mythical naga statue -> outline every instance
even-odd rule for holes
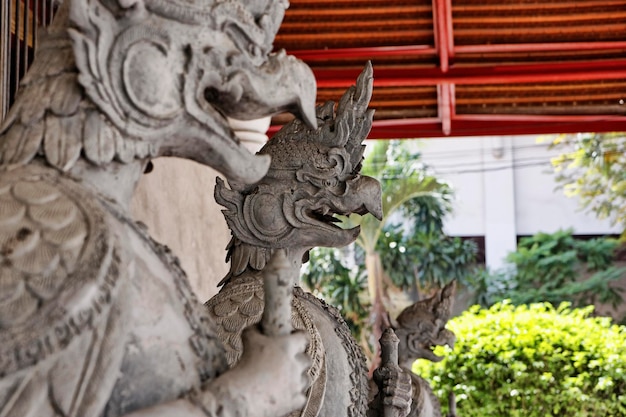
[[[252,155],[239,145],[225,118],[257,118],[285,109],[295,111],[314,128],[315,81],[308,67],[283,53],[268,54],[286,6],[285,1],[187,0],[65,0],[48,34],[42,39],[33,65],[21,84],[19,96],[0,129],[0,416],[75,417],[160,416],[277,416],[304,405],[308,362],[304,354],[306,336],[301,333],[270,338],[253,329],[245,333],[243,360],[230,371],[209,317],[195,298],[175,257],[129,218],[128,205],[137,181],[151,157],[175,155],[214,167],[234,182],[251,183],[263,178],[269,165],[269,157]]]
[[[310,339],[307,352],[313,362],[308,372],[310,383],[305,407],[291,416],[314,417],[404,416],[410,408],[410,384],[408,375],[397,368],[378,373],[383,379],[378,397],[368,406],[368,382],[364,356],[337,310],[298,287],[299,269],[313,246],[341,247],[353,242],[359,234],[359,228],[343,229],[334,224],[339,221],[334,215],[367,214],[382,217],[381,186],[375,179],[359,175],[364,149],[362,142],[369,133],[373,111],[367,109],[372,90],[372,67],[368,64],[356,83],[342,97],[335,112],[335,103],[329,102],[317,109],[318,129],[309,128],[296,119],[288,124],[269,141],[259,153],[272,156],[268,174],[253,186],[230,182],[230,190],[219,178],[215,192],[216,200],[225,207],[224,213],[233,236],[228,248],[230,271],[223,281],[220,293],[207,302],[207,310],[218,326],[218,332],[225,346],[230,366],[236,365],[242,353],[242,330],[262,319],[265,296],[262,276],[271,257],[279,250],[292,269],[290,285],[295,286],[292,303],[292,325],[307,332]],[[384,408],[391,409],[392,414],[385,413]]]
[[[394,330],[399,340],[398,358],[400,367],[411,375],[413,401],[409,417],[441,417],[441,410],[439,402],[426,380],[411,372],[412,363],[419,359],[425,359],[435,362],[440,362],[443,358],[433,353],[433,347],[447,345],[452,347],[456,339],[454,333],[445,328],[450,316],[456,285],[454,280],[430,298],[415,303],[403,310],[397,318]]]

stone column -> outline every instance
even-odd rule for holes
[[[160,158],[153,161],[154,167],[153,171],[142,178],[135,194],[132,207],[133,216],[147,225],[151,235],[158,241],[167,245],[180,259],[193,287],[202,302],[217,293],[217,283],[224,277],[228,270],[228,266],[225,262],[226,246],[230,239],[230,232],[227,227],[219,206],[215,201],[213,195],[216,178],[218,173],[214,170],[191,161],[174,158]],[[252,152],[258,151],[268,139],[265,133],[269,126],[270,118],[250,121],[229,120],[238,137]]]
[[[485,138],[483,142],[483,159],[486,167],[483,178],[484,193],[485,245],[486,264],[490,269],[495,270],[504,266],[504,259],[509,252],[516,250],[517,243],[515,203],[514,162],[512,143],[513,137],[502,136],[489,139]]]

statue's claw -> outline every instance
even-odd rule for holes
[[[382,365],[374,371],[373,379],[379,389],[372,407],[377,410],[377,415],[388,417],[407,417],[411,409],[412,399],[412,386],[410,376],[399,367],[398,362],[398,349],[399,339],[391,328],[387,328],[384,332],[380,340],[381,348],[381,357]]]

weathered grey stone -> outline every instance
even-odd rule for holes
[[[317,109],[318,129],[310,129],[297,119],[287,125],[260,151],[260,155],[271,155],[272,161],[267,175],[257,183],[248,186],[230,181],[230,189],[219,179],[215,192],[217,201],[226,208],[224,214],[233,235],[229,248],[230,270],[224,281],[222,291],[206,303],[209,313],[218,325],[218,333],[226,348],[227,359],[232,367],[238,365],[242,351],[241,333],[243,329],[260,321],[264,313],[264,298],[276,296],[264,291],[262,275],[267,272],[267,262],[278,250],[283,251],[291,267],[291,285],[295,287],[291,306],[292,326],[307,332],[311,341],[306,350],[313,363],[308,373],[310,384],[305,407],[291,416],[347,417],[388,415],[384,408],[397,410],[396,417],[408,414],[411,397],[409,377],[397,366],[387,366],[380,372],[381,396],[368,408],[369,391],[364,356],[337,310],[298,287],[299,270],[310,249],[315,246],[341,247],[355,241],[360,228],[343,229],[335,225],[334,215],[372,214],[379,218],[383,215],[379,181],[359,175],[364,149],[362,143],[369,132],[373,111],[367,109],[372,90],[372,67],[368,64],[355,85],[345,93],[337,105],[330,102]]]
[[[411,375],[413,402],[409,417],[441,417],[441,411],[440,404],[427,381],[417,375],[412,373],[411,368],[416,359],[425,359],[435,362],[442,361],[442,357],[435,355],[432,351],[434,347],[446,345],[453,347],[455,340],[455,335],[445,327],[450,317],[457,282],[453,281],[429,298],[415,303],[403,310],[397,318],[394,329],[399,339],[399,349],[398,360],[400,367]]]
[[[155,242],[140,225],[131,220],[128,208],[137,183],[151,157],[176,156],[214,167],[233,181],[254,182],[266,175],[269,159],[250,155],[236,140],[225,116],[254,119],[282,109],[301,110],[301,116],[314,126],[315,87],[311,71],[302,63],[282,53],[268,55],[286,3],[265,1],[161,0],[74,0],[64,2],[49,33],[41,41],[35,61],[22,83],[19,96],[0,129],[0,416],[253,416],[274,417],[304,405],[305,337],[302,333],[268,337],[253,329],[244,333],[244,351],[240,365],[228,371],[223,350],[209,318],[199,304],[176,257],[167,248]],[[275,276],[289,275],[277,264]]]
[[[149,174],[142,176],[133,196],[131,210],[134,218],[147,226],[150,233],[156,240],[169,246],[178,256],[192,288],[200,300],[207,300],[218,292],[218,283],[228,270],[228,266],[224,261],[224,250],[230,239],[230,232],[221,213],[222,207],[216,203],[212,193],[197,191],[213,189],[218,172],[211,168],[188,160],[177,158],[159,158],[152,161],[154,168]],[[256,153],[268,140],[266,133],[269,126],[271,117],[246,121],[235,120],[228,118],[229,124],[240,141],[249,151]]]

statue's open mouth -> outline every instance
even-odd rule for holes
[[[329,230],[329,232],[337,234],[347,234],[349,239],[355,239],[360,232],[360,226],[352,227],[353,228],[348,227],[344,221],[350,213],[340,213],[342,212],[333,213],[329,212],[328,206],[323,208],[314,210],[309,210],[306,212],[311,224],[317,224],[318,227]],[[367,212],[362,212],[360,213],[353,213],[361,215],[367,214]],[[340,217],[334,217],[336,216],[342,216]]]
[[[307,215],[312,219],[328,227],[341,230],[351,230],[349,231],[359,230],[359,226],[352,228],[342,227],[341,224],[345,225],[345,221],[348,216],[355,214],[363,216],[369,213],[375,215],[375,214],[371,212],[363,205],[354,211],[350,212],[346,212],[334,211],[328,206],[307,211]]]
[[[211,127],[215,134],[223,140],[219,146],[229,148],[219,161],[224,167],[224,174],[237,181],[251,184],[261,179],[268,170],[268,157],[253,156],[243,147],[228,124],[226,117],[242,120],[258,119],[284,111],[289,111],[295,114],[308,124],[312,129],[316,129],[315,105],[316,89],[314,76],[307,65],[284,53],[269,55],[264,63],[258,66],[248,59],[247,53],[231,56],[231,65],[223,69],[221,74],[202,71],[204,67],[210,68],[210,61],[207,56],[198,60],[198,70],[200,78],[196,88],[196,102],[202,110],[194,113],[197,119]],[[236,160],[239,165],[232,166]]]
[[[430,344],[427,349],[422,348],[422,353],[424,358],[428,359],[434,362],[438,362],[444,359],[443,357],[435,354],[434,351],[438,346],[447,346],[453,349],[455,344],[456,338],[452,332],[446,329],[442,329],[437,336],[436,340],[429,340]]]
[[[443,358],[443,357],[435,354],[434,349],[438,346],[434,345],[432,345],[427,348],[419,348],[418,351],[419,357],[422,358],[429,360],[433,362],[439,362],[444,359]]]
[[[342,223],[342,219],[333,216],[338,215],[345,216],[345,214],[336,213],[328,214],[330,208],[326,207],[322,209],[311,210],[307,213],[310,217],[316,220],[321,223],[323,223],[332,227],[339,228],[336,224],[338,223]]]
[[[220,80],[220,84],[209,90],[210,94],[205,94],[205,99],[227,116],[242,120],[260,118],[284,111],[290,111],[302,120],[314,131],[317,127],[317,121],[315,112],[316,84],[314,76],[310,68],[300,60],[288,55],[283,50],[274,54],[270,54],[261,65],[255,65],[249,58],[247,54],[240,54],[230,57],[231,66],[227,68],[225,76]]]
[[[270,54],[265,62],[258,66],[251,62],[247,54],[234,55],[226,68],[214,69],[212,61],[215,57],[205,54],[199,46],[190,49],[192,57],[189,64],[195,68],[197,78],[195,82],[189,82],[186,88],[195,90],[186,96],[186,109],[200,123],[212,131],[212,135],[207,135],[206,142],[212,149],[212,155],[205,155],[201,162],[214,166],[219,166],[222,172],[230,180],[242,183],[252,184],[260,180],[267,172],[270,159],[266,156],[254,156],[240,143],[228,123],[227,117],[242,120],[250,120],[262,118],[283,111],[291,111],[300,117],[312,127],[316,129],[315,106],[316,89],[313,74],[308,66],[302,62],[284,54]]]
[[[334,196],[327,192],[325,197],[320,199],[316,205],[306,208],[303,214],[309,224],[319,227],[337,235],[342,234],[347,235],[346,239],[355,238],[361,230],[359,226],[349,228],[343,220],[348,216],[355,214],[363,216],[369,213],[381,221],[382,217],[381,191],[380,184],[374,178],[363,176],[359,176],[347,182],[348,186],[346,193],[341,196]]]

